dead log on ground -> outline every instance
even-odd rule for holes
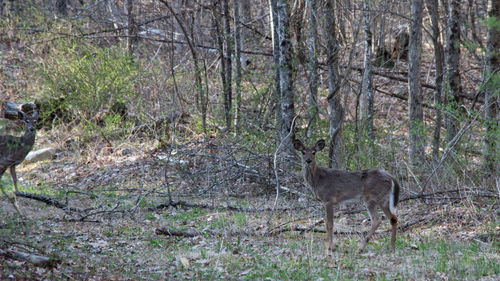
[[[33,264],[36,266],[48,268],[53,268],[57,267],[57,265],[61,263],[61,259],[49,257],[36,254],[23,252],[18,250],[8,249],[0,249],[0,255],[4,256],[4,257],[21,261],[25,261]]]

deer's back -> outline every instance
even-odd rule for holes
[[[326,202],[328,201],[339,202],[356,199],[361,199],[365,201],[377,201],[387,197],[391,190],[393,177],[386,171],[378,169],[351,171],[323,168],[319,168],[317,175],[318,175],[316,188],[314,188],[317,196],[321,201]]]

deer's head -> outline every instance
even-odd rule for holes
[[[315,157],[316,152],[321,151],[325,146],[325,140],[318,140],[316,144],[314,146],[308,147],[304,146],[304,145],[300,140],[296,139],[293,144],[295,149],[301,152],[302,160],[303,164],[306,165],[314,165],[316,164]]]
[[[25,124],[26,131],[30,132],[31,133],[35,131],[35,125],[38,119],[38,111],[34,111],[31,115],[28,115],[21,111],[19,111],[18,114],[19,119],[23,121]]]

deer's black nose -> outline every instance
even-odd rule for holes
[[[309,165],[312,161],[311,159],[306,159],[306,161]]]

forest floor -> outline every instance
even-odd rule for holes
[[[460,197],[457,193],[440,200],[403,200],[408,195],[404,192],[398,209],[400,226],[394,253],[389,252],[389,222],[385,220],[364,252],[357,254],[360,238],[369,228],[369,216],[359,205],[340,206],[334,224],[337,249],[334,255],[325,257],[323,210],[318,202],[288,194],[281,194],[273,211],[275,195],[272,191],[234,194],[202,192],[181,184],[169,184],[174,206],[160,206],[169,202],[167,188],[163,182],[163,163],[156,151],[123,147],[93,155],[93,162],[62,154],[54,160],[34,164],[20,165],[17,170],[22,192],[38,194],[59,201],[59,207],[19,196],[18,202],[25,219],[20,218],[9,201],[3,196],[0,201],[0,264],[0,280],[181,280],[185,279],[214,280],[222,279],[237,280],[498,280],[500,276],[500,231],[498,202],[491,198]],[[50,258],[50,262],[41,267],[8,254],[14,252],[38,255]],[[1,183],[12,193],[10,178],[6,173]]]

